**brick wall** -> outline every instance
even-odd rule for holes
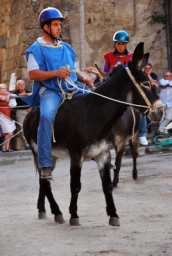
[[[1,70],[0,77],[0,82],[9,82],[11,73],[15,72],[17,79],[27,76],[25,56],[25,52],[28,47],[37,37],[43,35],[38,24],[38,15],[41,10],[46,7],[51,6],[57,7],[67,19],[63,24],[63,29],[62,33],[64,41],[71,43],[77,53],[77,61],[82,62],[81,58],[85,58],[85,66],[91,66],[97,63],[101,68],[103,65],[103,55],[108,51],[112,50],[113,44],[112,37],[116,30],[125,29],[130,35],[130,42],[127,49],[133,51],[136,45],[141,41],[145,42],[145,51],[150,51],[150,61],[153,65],[155,74],[157,72],[159,79],[167,68],[166,32],[163,28],[161,24],[148,25],[149,20],[148,17],[155,12],[160,14],[164,13],[164,0],[104,0],[94,1],[90,0],[84,1],[84,17],[80,13],[79,4],[83,1],[75,0],[21,0],[1,0],[0,17],[0,66]],[[84,37],[80,37],[82,27],[81,25],[84,18],[84,27],[85,33]]]

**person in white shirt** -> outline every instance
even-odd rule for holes
[[[160,99],[164,105],[164,115],[160,123],[157,133],[157,135],[160,134],[168,134],[168,130],[166,128],[168,124],[172,121],[172,74],[170,71],[166,71],[164,74],[164,78],[160,79],[159,82],[160,91],[159,94]]]

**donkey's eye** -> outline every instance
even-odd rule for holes
[[[142,82],[142,86],[143,85],[147,87],[151,87],[151,83],[148,81],[144,81],[146,82]]]

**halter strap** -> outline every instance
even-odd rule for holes
[[[144,99],[146,103],[150,110],[151,109],[152,109],[152,106],[149,100],[140,86],[135,79],[130,70],[128,67],[125,67],[126,70],[131,79],[138,90]],[[147,109],[144,113],[144,114],[148,111],[150,111]]]

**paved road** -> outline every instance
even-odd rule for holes
[[[172,152],[167,153],[148,154],[138,157],[138,164],[139,176],[137,181],[133,181],[131,176],[132,160],[130,156],[124,156],[120,178],[120,182],[118,188],[113,191],[118,214],[119,214],[121,226],[119,228],[115,228],[108,225],[108,219],[105,209],[105,202],[101,187],[101,183],[96,164],[92,161],[84,163],[82,174],[82,190],[79,197],[78,210],[80,218],[81,226],[77,227],[69,227],[69,220],[70,216],[68,210],[70,199],[70,191],[69,184],[70,180],[69,171],[69,162],[62,160],[58,162],[54,173],[54,180],[52,184],[54,195],[63,213],[66,222],[61,225],[54,222],[47,202],[46,201],[48,219],[44,220],[38,220],[36,205],[38,190],[38,177],[35,173],[35,169],[32,160],[28,161],[18,161],[11,165],[4,165],[0,170],[0,256],[73,256],[115,256],[172,256],[172,191]]]

